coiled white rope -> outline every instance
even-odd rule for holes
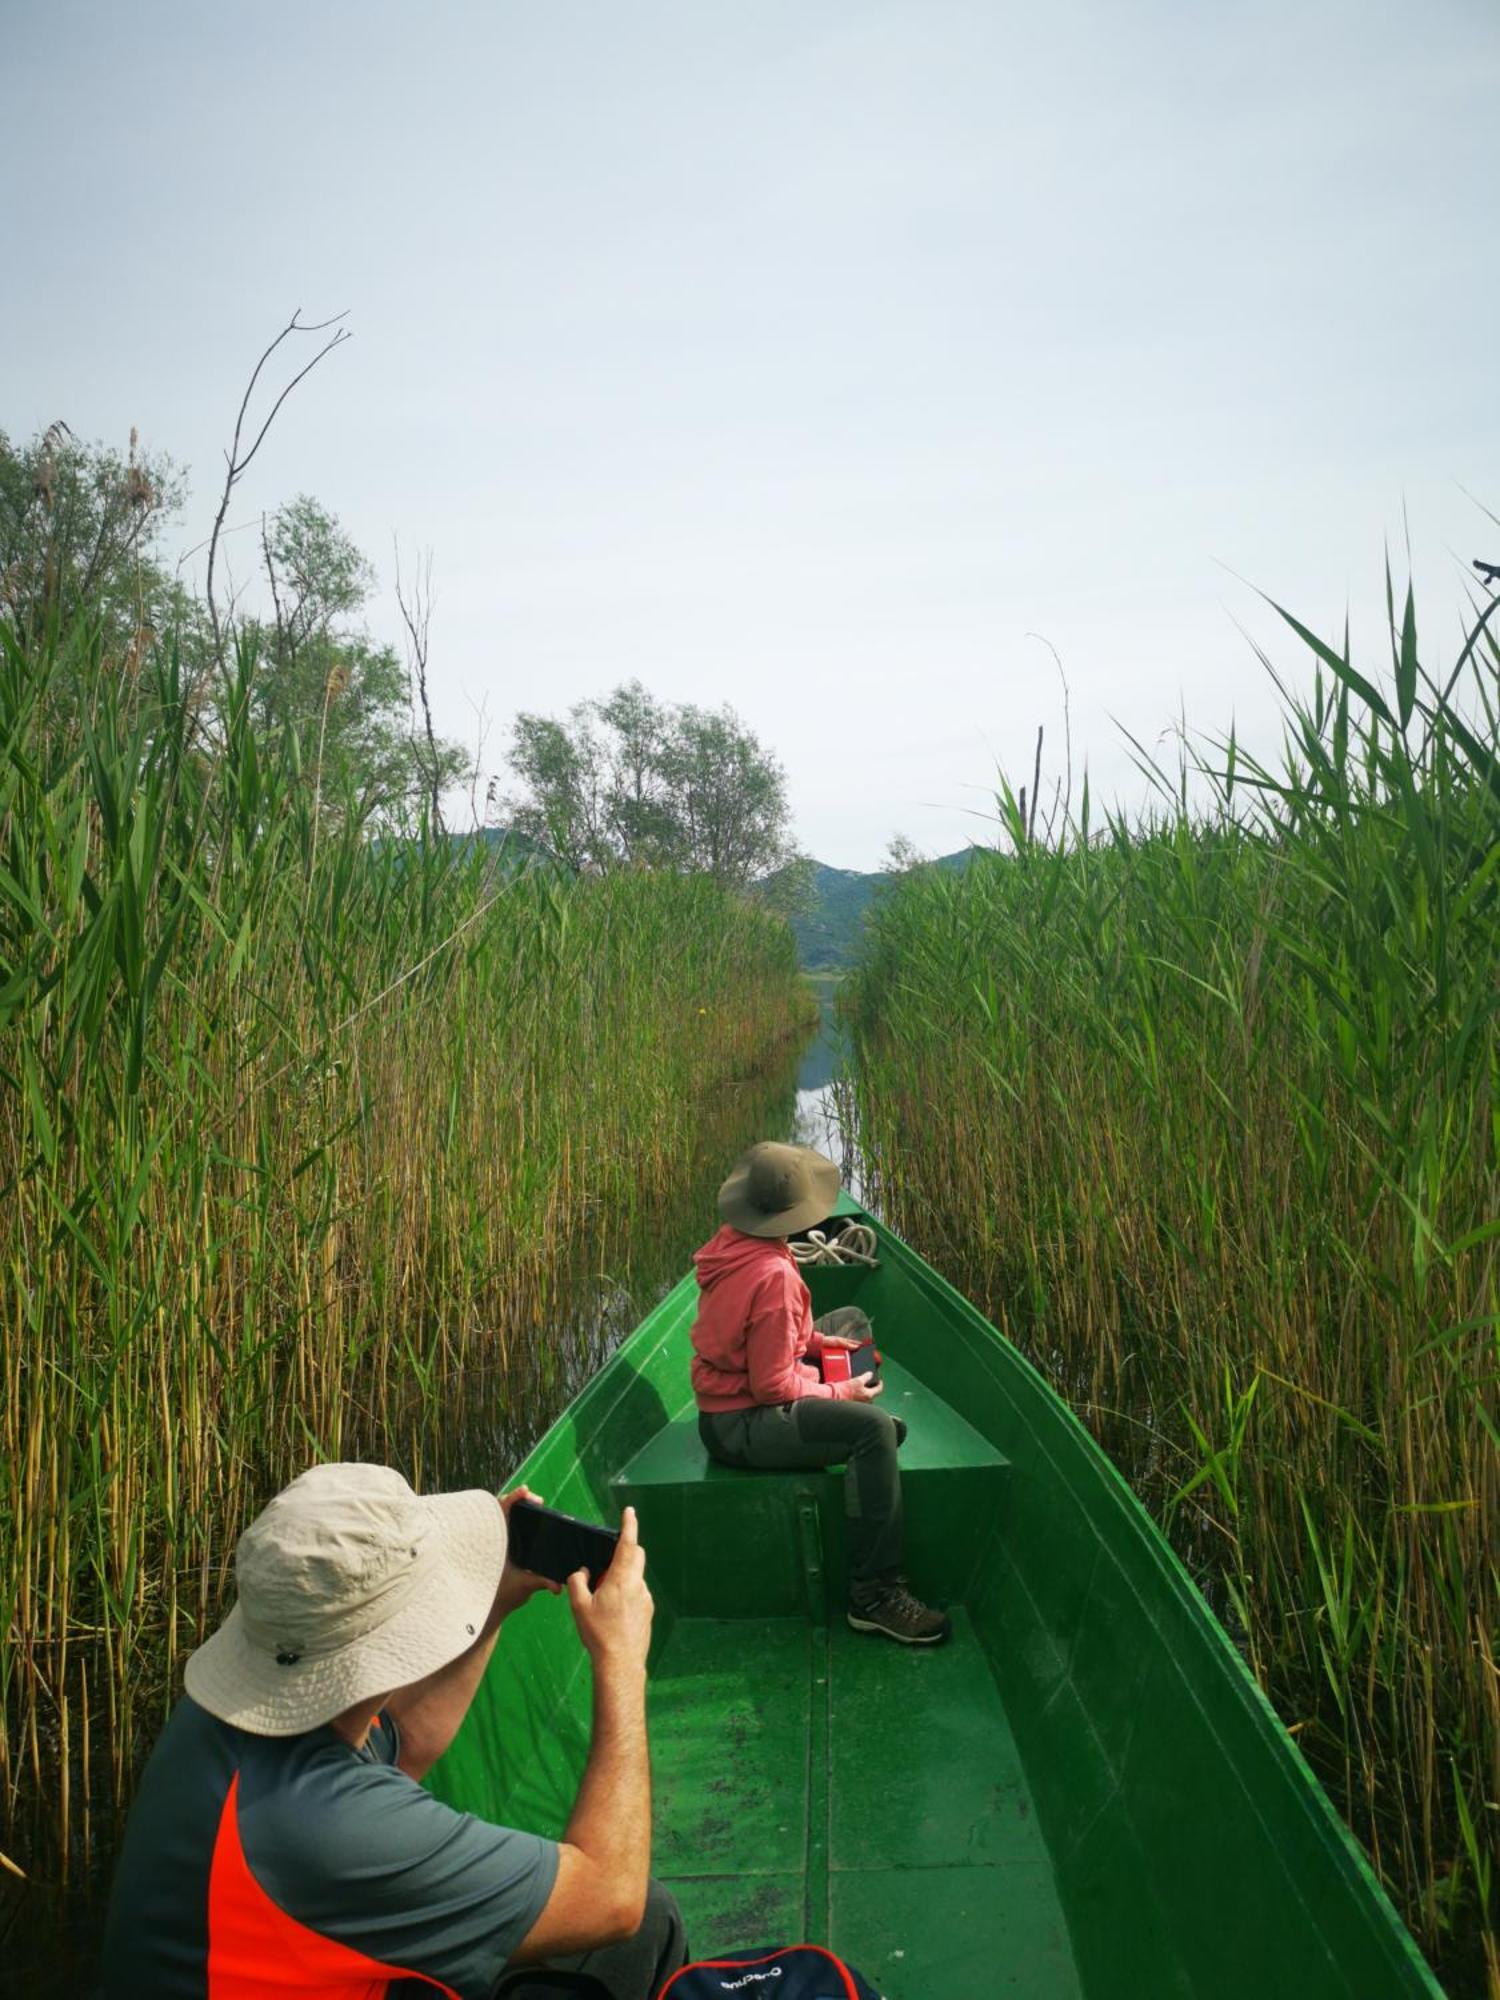
[[[809,1231],[806,1238],[792,1241],[790,1247],[798,1266],[836,1266],[858,1264],[873,1267],[878,1265],[876,1234],[870,1226],[852,1222],[840,1233],[830,1239],[821,1228]]]

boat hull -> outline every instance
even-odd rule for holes
[[[1111,1996],[1372,2000],[1441,1993],[1357,1848],[1211,1612],[1152,1522],[1086,1432],[1012,1345],[893,1233],[876,1224],[881,1262],[855,1289],[890,1363],[886,1402],[910,1424],[902,1459],[909,1571],[918,1590],[954,1607],[954,1644],[931,1654],[852,1634],[841,1621],[846,1494],[843,1471],[752,1475],[709,1465],[698,1444],[687,1371],[696,1292],[686,1280],[651,1313],[517,1471],[552,1504],[600,1520],[636,1504],[659,1614],[651,1685],[657,1869],[679,1893],[697,1952],[801,1935],[837,1948],[896,2000],[1004,1994]],[[587,1750],[589,1675],[564,1604],[546,1598],[510,1624],[459,1740],[433,1775],[434,1790],[479,1814],[560,1834]]]

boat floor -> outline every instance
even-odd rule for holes
[[[828,1942],[894,2000],[999,1994],[1066,2000],[1080,1991],[1050,1865],[1014,1740],[987,1660],[961,1607],[951,1643],[937,1650],[909,1649],[833,1622],[827,1629],[799,1620],[680,1619],[653,1670],[651,1727],[656,1790],[654,1866],[684,1908],[693,1953],[807,1939]]]

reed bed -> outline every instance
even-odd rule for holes
[[[1422,667],[1411,593],[1392,617],[1392,669],[1378,680],[1289,620],[1317,658],[1311,696],[1286,695],[1284,756],[1262,766],[1234,742],[1184,744],[1177,770],[1145,765],[1159,791],[1144,822],[1091,824],[1088,797],[1059,838],[1036,845],[1010,789],[1000,799],[1011,842],[958,876],[917,870],[874,912],[862,964],[845,989],[866,1172],[886,1216],[984,1305],[1091,1426],[1169,1532],[1455,1993],[1500,1995],[1496,1879],[1500,1850],[1500,1396],[1497,1392],[1497,1253],[1500,1249],[1500,739],[1496,650],[1485,613],[1440,679]]]
[[[166,652],[133,676],[114,670],[82,631],[28,650],[0,626],[0,1847],[0,1927],[11,1966],[66,1970],[68,1934],[86,1939],[134,1774],[176,1690],[180,1661],[223,1611],[237,1530],[288,1476],[320,1456],[369,1456],[397,1464],[418,1484],[497,1482],[634,1316],[639,1294],[704,1231],[712,1183],[767,1109],[755,1082],[804,1017],[788,929],[700,880],[630,875],[575,881],[537,870],[507,874],[486,845],[363,832],[324,798],[295,741],[258,738],[252,720],[253,657],[242,651],[208,715]],[[792,1079],[772,1074],[784,1114]]]

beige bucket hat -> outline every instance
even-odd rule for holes
[[[753,1145],[737,1162],[719,1190],[718,1209],[725,1221],[743,1233],[764,1237],[788,1236],[825,1220],[835,1208],[840,1190],[840,1174],[835,1164],[811,1148],[769,1141]]]
[[[190,1697],[218,1718],[255,1734],[288,1737],[327,1722],[361,1700],[382,1695],[434,1672],[473,1645],[491,1611],[506,1557],[507,1525],[495,1494],[479,1490],[419,1497],[396,1470],[375,1464],[335,1463],[312,1467],[279,1493],[241,1535],[234,1560],[238,1600],[223,1624],[189,1659],[184,1680]]]

